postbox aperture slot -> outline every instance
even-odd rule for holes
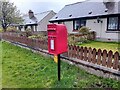
[[[51,35],[55,35],[56,33],[56,31],[54,30],[49,30],[48,34]]]

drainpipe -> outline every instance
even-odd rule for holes
[[[101,24],[100,34],[100,38],[103,38],[101,37],[102,31],[102,22],[103,22],[102,20],[100,24]]]
[[[100,30],[100,39],[101,37],[102,29],[102,25],[103,21],[98,17],[97,18],[97,22],[100,23],[100,27],[101,25]]]

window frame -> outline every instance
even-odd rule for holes
[[[120,27],[119,29],[120,23],[120,17],[116,16],[110,16],[112,17],[107,17],[107,27],[107,31],[120,31]],[[108,28],[109,26],[109,18],[113,18],[116,17],[118,18],[117,24],[118,23],[117,29],[110,29]]]
[[[64,24],[64,21],[59,21],[58,24]]]
[[[75,29],[75,22],[78,21],[79,21],[79,25],[80,24],[80,20],[78,19],[74,20],[73,21],[73,31],[77,31],[79,30]]]
[[[86,19],[77,19],[73,20],[73,31],[79,31],[75,29],[75,22],[78,21],[79,23],[79,28],[82,27],[81,24],[82,21],[85,21],[85,27],[86,25]]]
[[[120,17],[118,17],[118,31],[120,31]]]

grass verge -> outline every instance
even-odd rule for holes
[[[2,89],[2,42],[0,40],[0,90]]]
[[[118,51],[119,53],[120,51],[119,47],[120,43],[119,41],[119,43],[115,42],[110,42],[96,41],[91,41],[87,43],[81,43],[83,44],[78,43],[77,45],[85,47],[89,47],[103,50],[106,49],[108,51],[112,50],[114,52]]]
[[[61,79],[60,83],[57,79],[57,65],[53,60],[53,59],[49,57],[45,57],[39,54],[33,53],[32,51],[21,48],[5,42],[2,42],[3,49],[2,58],[2,87],[5,88],[90,88],[88,87],[101,88],[120,88],[120,82],[115,80],[110,79],[106,79],[92,75],[86,72],[75,66],[69,64],[62,61],[61,64]]]

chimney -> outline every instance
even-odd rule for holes
[[[105,4],[106,9],[111,10],[113,10],[115,5],[115,0],[103,0],[104,6]]]
[[[115,2],[115,0],[103,0],[104,3],[113,2]]]
[[[28,15],[29,13],[29,17],[31,20],[34,16],[34,14],[32,10],[29,10]]]

